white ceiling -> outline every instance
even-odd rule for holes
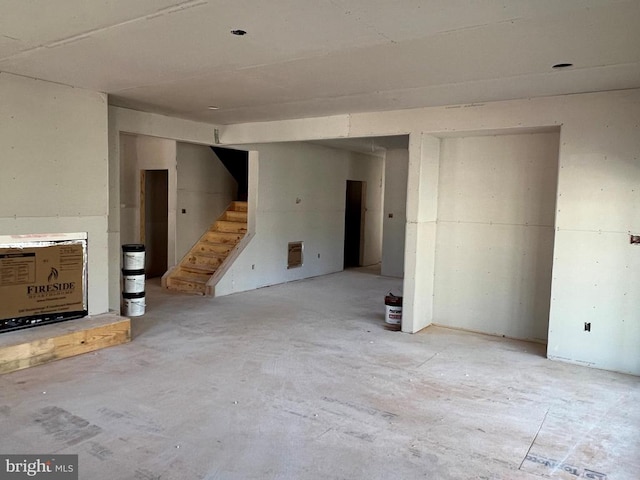
[[[475,102],[640,87],[640,0],[213,0],[30,0],[1,0],[0,5],[0,71],[33,77],[108,93],[112,104],[202,121],[221,124]],[[550,68],[561,61],[575,64],[569,69],[560,71]],[[246,29],[246,36],[231,36],[231,29]],[[209,104],[221,107],[216,111],[207,110]]]

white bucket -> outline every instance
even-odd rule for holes
[[[390,330],[400,330],[402,323],[402,298],[394,295],[390,294],[385,297],[385,327]]]
[[[143,270],[145,266],[145,249],[144,245],[140,244],[128,244],[122,245],[123,255],[123,270]]]
[[[123,289],[123,293],[139,293],[145,291],[145,275],[144,270],[126,270],[122,269]]]
[[[141,316],[145,314],[145,309],[146,305],[145,298],[145,291],[140,293],[123,293],[123,311],[121,315],[131,317]]]

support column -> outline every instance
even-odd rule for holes
[[[403,297],[403,312],[402,331],[409,333],[418,332],[432,323],[433,313],[436,231],[440,153],[440,142],[438,138],[417,132],[410,135],[408,180],[407,187],[407,211]]]

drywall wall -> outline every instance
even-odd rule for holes
[[[547,337],[551,284],[559,139],[559,132],[521,135],[499,135],[443,139],[441,148],[433,319],[435,323],[488,333],[545,342]]]
[[[8,74],[0,73],[0,194],[0,232],[5,235],[88,232],[88,305],[90,315],[108,312],[107,284],[108,270],[107,223],[108,201],[108,182],[107,103],[105,95],[84,90]]]
[[[121,203],[120,216],[121,222],[120,229],[121,235],[120,240],[121,244],[141,242],[140,228],[141,182],[141,170],[168,170],[168,224],[167,263],[169,267],[176,264],[176,207],[177,197],[176,142],[172,140],[140,135],[120,135],[120,164],[120,199]]]
[[[367,260],[374,263],[380,260],[381,215],[383,162],[381,158],[298,142],[270,144],[248,145],[243,147],[258,152],[257,171],[252,173],[257,176],[257,190],[250,191],[250,202],[255,198],[255,236],[216,287],[216,296],[341,271],[343,267],[344,225],[346,179],[367,181],[367,220],[378,227],[366,229],[365,248]],[[301,267],[287,269],[287,242],[304,241],[303,263]]]
[[[237,183],[213,151],[207,146],[178,142],[177,147],[177,244],[177,259],[179,260],[186,254],[202,235],[226,209],[229,204],[235,199],[238,187]]]
[[[414,333],[430,325],[433,317],[433,293],[435,262],[435,253],[440,145],[440,139],[421,133],[410,134],[409,149],[409,160],[407,184],[407,217],[403,293],[404,298],[403,309],[402,331]]]
[[[267,122],[219,127],[221,142],[231,144],[256,141],[275,141],[339,137],[360,137],[403,134],[440,136],[497,133],[522,133],[542,127],[561,127],[552,288],[548,336],[548,356],[555,359],[640,375],[640,322],[637,314],[640,310],[640,248],[629,243],[629,233],[640,231],[640,137],[640,89],[620,91],[550,97],[487,103],[334,116],[308,121]],[[432,297],[434,292],[412,280],[415,275],[430,275],[430,252],[435,253],[435,243],[410,240],[411,220],[409,211],[413,204],[420,210],[431,211],[435,205],[420,204],[418,197],[410,195],[407,201],[407,247],[405,251],[405,306],[411,326],[428,324],[433,320],[432,311],[413,308],[419,297]],[[416,154],[412,151],[422,145],[413,141],[410,147],[410,164]],[[584,332],[584,321],[591,323],[591,332]],[[416,265],[416,272],[409,274],[406,265]],[[409,178],[415,176],[410,165]]]
[[[382,275],[402,278],[404,274],[404,261],[406,214],[408,164],[409,154],[408,149],[391,149],[386,151],[385,160],[385,176],[383,222],[383,237],[381,271]]]

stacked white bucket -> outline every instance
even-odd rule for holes
[[[126,244],[122,245],[123,257],[122,282],[123,310],[123,315],[131,317],[144,315],[146,303],[145,302],[145,247],[141,244]]]

